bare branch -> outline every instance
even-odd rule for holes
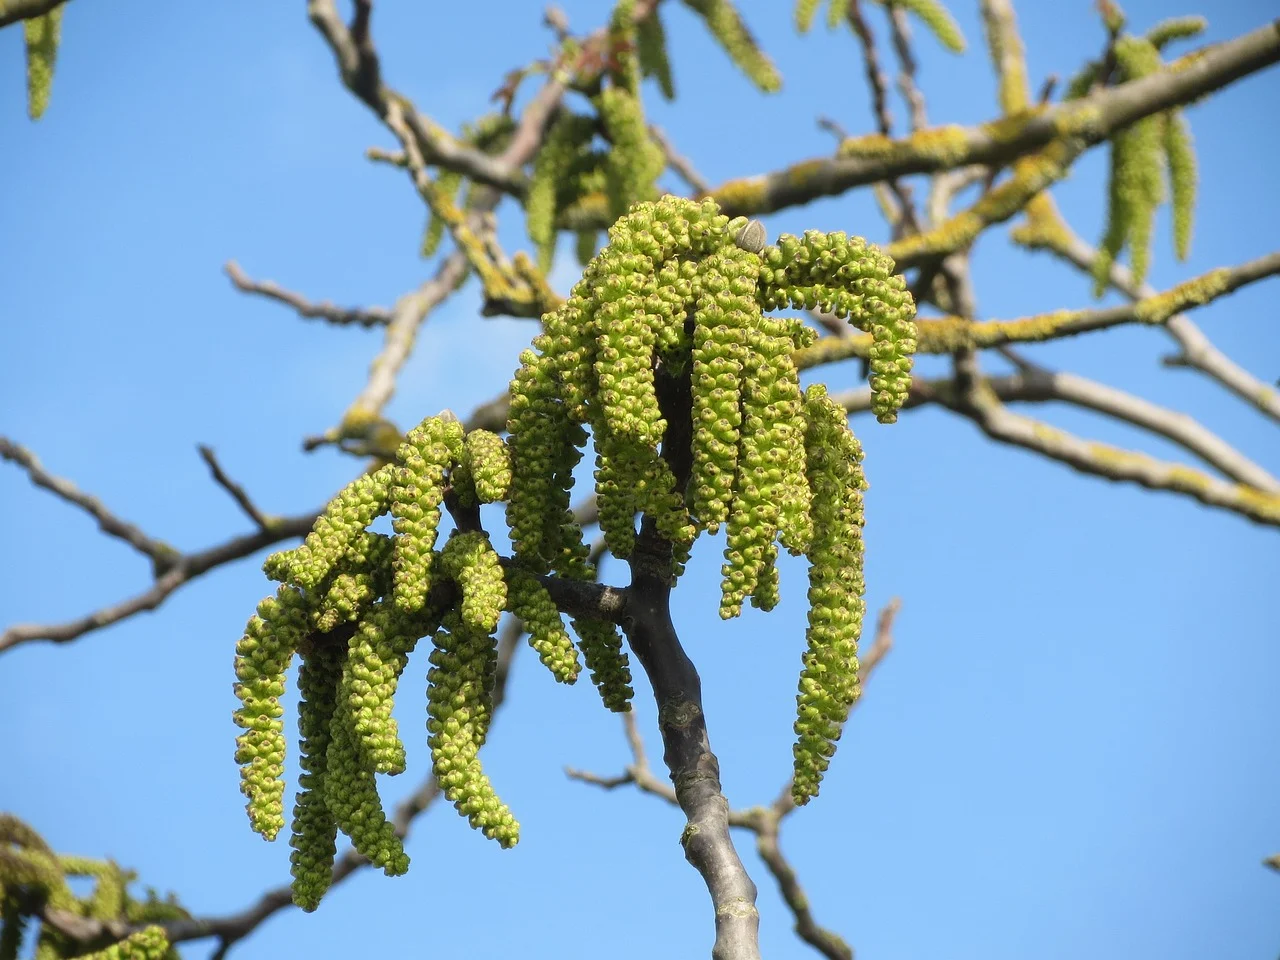
[[[917,65],[910,44],[911,34],[905,8],[896,5],[889,8],[891,31],[894,47],[899,63],[899,71],[896,84],[900,94],[908,104],[910,121],[909,128],[913,134],[928,127],[925,100],[916,82]]]
[[[210,469],[214,481],[232,497],[246,515],[263,531],[270,530],[271,520],[260,511],[248,496],[243,487],[231,479],[222,468],[212,448],[201,443],[197,448],[202,458]]]
[[[784,899],[795,918],[795,930],[798,936],[830,960],[852,960],[853,951],[841,937],[817,924],[795,871],[781,852],[779,837],[782,820],[795,808],[789,781],[773,805],[728,812],[728,826],[753,831],[757,836],[757,849],[777,883]],[[623,773],[612,778],[567,767],[566,775],[571,779],[610,790],[629,785],[678,806],[677,792],[653,773],[646,756],[643,741],[632,713],[622,715],[623,725],[632,760]],[[893,623],[902,604],[895,596],[879,613],[873,644],[861,659],[860,675],[864,684],[893,646]]]
[[[710,185],[697,171],[690,160],[679,153],[661,128],[650,124],[649,131],[651,137],[665,155],[667,165],[681,177],[697,195],[707,195],[710,191]]]
[[[309,300],[296,293],[284,289],[272,281],[255,281],[246,276],[235,261],[228,261],[224,269],[234,285],[243,292],[263,296],[291,307],[301,316],[308,319],[320,319],[335,325],[357,325],[368,328],[389,323],[393,314],[384,307],[343,308],[326,301],[317,303]]]
[[[4,27],[22,20],[35,18],[46,14],[68,1],[66,0],[0,0],[0,28]]]
[[[157,570],[167,569],[176,557],[175,548],[145,534],[140,528],[117,517],[98,499],[82,491],[71,481],[48,473],[34,452],[0,435],[0,458],[15,463],[25,470],[33,484],[50,491],[60,498],[80,508],[96,520],[104,534],[120,539],[153,560]]]
[[[0,636],[0,653],[27,642],[42,640],[60,643],[72,641],[89,632],[114,624],[139,613],[155,609],[177,588],[216,567],[248,556],[283,540],[305,536],[319,515],[314,513],[269,520],[269,529],[235,538],[217,546],[195,553],[177,555],[171,566],[149,589],[128,599],[73,620],[57,624],[20,624],[7,628]]]
[[[957,411],[973,420],[991,439],[1032,450],[1065,463],[1082,472],[1117,481],[1133,482],[1150,489],[1183,493],[1207,505],[1227,509],[1262,524],[1280,526],[1280,496],[1242,484],[1229,483],[1180,464],[1166,462],[1106,444],[1085,440],[1041,422],[1013,413],[1005,407],[978,371],[974,352],[967,350],[957,353]]]

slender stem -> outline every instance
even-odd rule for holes
[[[673,546],[659,535],[652,519],[645,518],[630,562],[632,578],[622,623],[631,647],[648,676],[654,692],[666,764],[675,788],[676,799],[688,820],[681,839],[687,859],[702,876],[714,903],[716,934],[712,960],[759,960],[757,891],[738,854],[729,833],[728,803],[722,792],[717,759],[711,749],[697,670],[682,646],[670,616],[670,566]],[[660,404],[668,425],[662,451],[676,478],[678,490],[686,487],[691,467],[691,407],[689,374],[677,378],[659,369],[657,382]]]

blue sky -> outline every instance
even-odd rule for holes
[[[865,960],[908,958],[1261,958],[1280,951],[1280,879],[1259,861],[1280,850],[1277,533],[1179,497],[1105,482],[987,440],[946,411],[919,411],[890,428],[855,419],[867,452],[869,606],[902,596],[896,648],[870,683],[818,800],[789,820],[782,838],[822,922],[846,936]],[[388,304],[432,269],[416,256],[424,212],[403,176],[362,158],[390,137],[344,90],[301,4],[70,4],[50,110],[38,125],[25,120],[20,31],[0,32],[0,357],[0,429],[151,534],[196,550],[247,528],[194,452],[207,442],[268,512],[314,508],[358,467],[336,452],[301,453],[299,438],[332,425],[360,386],[380,341],[377,332],[328,328],[235,292],[220,271],[226,259],[320,300]],[[520,846],[503,853],[441,805],[416,824],[408,877],[362,874],[333,891],[316,914],[281,913],[235,950],[238,957],[386,955],[598,957],[706,956],[712,937],[707,895],[678,849],[679,813],[627,790],[608,794],[565,780],[564,765],[614,773],[627,761],[620,730],[587,685],[558,688],[525,651],[485,754],[488,771],[524,826]],[[266,582],[249,559],[187,586],[159,610],[64,647],[33,644],[0,657],[0,806],[28,819],[59,850],[118,859],[203,914],[236,910],[289,876],[286,843],[265,844],[247,830],[232,757],[231,649]],[[856,132],[872,129],[858,56],[848,33],[793,36],[788,3],[742,2],[784,74],[782,95],[757,95],[681,6],[667,14],[679,101],[668,107],[650,90],[651,115],[713,183],[831,150],[812,118],[826,113]],[[718,545],[702,542],[675,599],[677,622],[703,675],[711,733],[734,806],[768,802],[787,776],[796,672],[803,643],[804,575],[799,563],[783,567],[783,606],[724,625],[717,616]],[[1246,80],[1189,111],[1203,176],[1193,257],[1174,262],[1162,210],[1151,281],[1159,287],[1275,249],[1280,199],[1274,185],[1276,70]],[[508,1],[489,5],[380,4],[374,25],[387,79],[450,128],[483,111],[506,70],[546,51],[538,6]],[[5,539],[0,622],[62,620],[145,588],[147,564],[6,464],[0,473]],[[405,425],[447,406],[464,413],[503,388],[534,328],[526,321],[478,318],[473,284],[430,319],[388,412]],[[1272,470],[1280,470],[1275,427],[1203,378],[1158,365],[1172,343],[1157,330],[1125,329],[1038,348],[1033,356],[1191,413]],[[1088,281],[1046,258],[1012,249],[999,228],[980,239],[973,259],[982,316],[1002,317],[1089,303]],[[994,83],[982,50],[976,2],[954,0],[971,52],[957,59],[920,35],[921,80],[933,122],[975,122],[994,115]],[[1219,346],[1267,382],[1280,375],[1273,282],[1254,285],[1194,315]],[[1067,76],[1103,42],[1089,1],[1019,4],[1033,85],[1050,73]],[[886,237],[867,191],[769,217],[769,232],[814,228]],[[1093,150],[1054,194],[1076,229],[1091,240],[1101,233],[1106,152]],[[429,764],[420,729],[425,658],[411,662],[398,706],[411,770],[382,786],[388,805],[414,788]],[[765,956],[809,956],[747,836],[738,839],[760,888]],[[1179,452],[1085,413],[1044,407],[1030,412],[1071,430],[1175,459]],[[1275,14],[1266,4],[1235,2],[1211,10],[1210,40],[1236,36]],[[1136,27],[1195,10],[1150,1],[1125,4]],[[576,29],[596,26],[602,4],[564,3]],[[638,713],[654,756],[661,755],[642,682]],[[820,374],[834,389],[851,385],[857,371],[845,364]],[[524,243],[515,210],[503,207],[508,248]],[[553,277],[562,291],[574,280],[570,255]]]

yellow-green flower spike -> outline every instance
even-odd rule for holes
[[[23,21],[27,68],[28,113],[31,120],[38,120],[48,107],[60,36],[60,31],[63,8],[60,4],[41,16],[28,18]]]
[[[794,18],[797,31],[802,34],[807,33],[811,28],[817,12],[823,0],[797,0],[794,11]]]
[[[589,672],[606,708],[614,712],[629,712],[631,699],[635,693],[632,688],[628,657],[622,646],[621,637],[615,625],[609,622],[582,618],[573,618],[572,626],[579,639],[579,645]]]
[[[351,727],[364,757],[376,773],[393,774],[404,772],[405,753],[392,712],[394,698],[399,678],[418,639],[435,628],[438,618],[427,611],[414,615],[405,614],[384,600],[374,605],[360,622],[350,641],[343,669],[339,696],[351,716]]]
[[[706,257],[699,272],[692,354],[693,432],[690,512],[701,527],[715,533],[728,516],[738,461],[740,429],[742,424],[741,401],[743,380],[748,358],[748,332],[760,317],[760,306],[754,301],[755,279],[747,267],[753,255],[737,249]]]
[[[491,691],[497,650],[492,635],[468,628],[456,613],[450,613],[436,635],[428,686],[428,740],[436,779],[445,795],[476,829],[506,848],[518,842],[519,826],[508,809],[497,797],[479,762],[478,751],[486,736],[492,708]]]
[[[445,220],[433,210],[428,217],[421,244],[420,253],[424,259],[436,254],[444,234],[446,226]],[[436,188],[451,201],[455,201],[463,180],[462,174],[449,170],[442,170],[436,180]]]
[[[446,470],[462,456],[463,427],[456,419],[429,417],[412,430],[398,450],[393,483],[390,490],[390,509],[396,534],[394,565],[394,601],[399,610],[410,614],[422,608],[429,590],[432,558],[436,540],[444,489]]]
[[[84,954],[76,954],[84,960],[164,960],[171,948],[164,930],[161,926],[152,925],[130,935],[126,938],[100,951]]]
[[[291,863],[293,902],[305,911],[314,911],[330,885],[336,848],[337,824],[325,800],[325,775],[329,737],[329,728],[335,701],[338,678],[337,656],[327,651],[308,657],[304,664],[299,682],[304,698],[300,703],[299,720],[303,752],[300,785],[293,812],[290,859]]]
[[[623,87],[613,86],[602,91],[597,100],[600,116],[612,147],[605,160],[605,180],[610,216],[621,217],[633,202],[650,199],[656,192],[654,183],[665,167],[665,157],[649,136],[642,107],[637,97]]]
[[[816,795],[852,705],[859,694],[857,648],[865,609],[862,558],[862,490],[866,486],[861,467],[862,449],[847,426],[846,411],[827,396],[825,388],[815,385],[806,390],[805,402],[807,475],[812,492],[813,540],[809,549],[810,575],[807,646],[800,678],[795,729],[793,798],[801,805]]]
[[[349,552],[325,586],[320,600],[311,611],[312,625],[318,632],[328,632],[340,624],[357,621],[374,600],[390,590],[394,549],[394,538],[366,531],[353,542]]]
[[[651,76],[656,79],[663,97],[669,101],[674,100],[675,91],[668,54],[664,27],[660,17],[660,8],[655,6],[648,15],[637,25],[636,52],[642,76],[647,77]]]
[[[966,42],[958,26],[947,9],[936,0],[876,0],[888,6],[897,7],[914,14],[945,48],[956,53],[962,53],[966,47]]]
[[[595,256],[597,249],[597,231],[592,229],[584,229],[576,232],[575,243],[575,255],[579,265],[585,267]]]
[[[507,600],[507,588],[499,558],[485,533],[454,531],[440,554],[440,571],[457,583],[462,595],[459,611],[463,623],[472,630],[489,633],[495,630]]]
[[[1171,18],[1158,22],[1152,29],[1147,32],[1146,38],[1157,50],[1161,50],[1170,43],[1180,39],[1185,39],[1197,36],[1207,27],[1207,21],[1204,17],[1191,15]]]
[[[555,220],[558,213],[557,195],[575,157],[588,149],[596,128],[594,118],[563,111],[549,129],[545,140],[535,159],[525,203],[528,234],[536,249],[538,267],[545,272],[551,268],[556,238]]]
[[[546,590],[536,578],[522,570],[510,569],[506,571],[507,587],[507,609],[522,622],[528,632],[530,645],[557,681],[568,684],[576,683],[580,668],[577,652],[566,630],[556,605]]]
[[[409,859],[393,826],[387,819],[378,794],[372,765],[360,747],[350,711],[339,697],[330,725],[330,741],[327,749],[324,779],[324,795],[326,803],[340,830],[349,837],[354,848],[389,876],[404,874],[408,870]]]
[[[487,430],[477,429],[467,434],[464,445],[465,462],[470,470],[478,499],[482,503],[492,503],[504,501],[509,493],[511,482],[511,461],[510,454],[501,437]]]
[[[1112,136],[1107,227],[1094,263],[1095,295],[1101,295],[1108,284],[1110,268],[1122,250],[1128,247],[1134,283],[1143,283],[1150,259],[1150,241],[1155,210],[1162,198],[1162,171],[1164,156],[1162,131],[1165,124],[1161,115],[1144,117]],[[1113,46],[1117,64],[1118,79],[1123,82],[1149,75],[1161,68],[1159,53],[1148,39],[1122,35]]]
[[[298,674],[299,698],[298,719],[301,748],[299,787],[293,811],[290,842],[293,902],[305,911],[314,911],[330,885],[336,849],[337,823],[325,800],[330,729],[341,681],[343,652],[336,643],[318,645],[305,655]]]
[[[275,597],[264,599],[249,622],[236,650],[236,694],[242,705],[234,714],[235,723],[245,731],[237,739],[236,762],[241,765],[241,792],[249,799],[246,807],[253,829],[271,841],[283,825],[283,770],[285,746],[280,698],[284,690],[286,671],[307,630],[307,613],[303,597],[289,586],[281,586]]]
[[[617,0],[608,24],[609,51],[606,61],[607,73],[613,85],[625,90],[634,97],[638,97],[641,74],[636,50],[637,42],[634,18],[636,0]]]
[[[387,510],[391,494],[390,485],[394,475],[394,465],[389,464],[374,472],[360,476],[340,492],[329,504],[301,545],[296,549],[271,555],[264,564],[264,570],[270,578],[313,591],[328,577],[334,568],[351,550],[371,522]]]
[[[770,310],[789,304],[800,309],[822,309],[848,319],[851,324],[873,336],[869,368],[870,382],[873,392],[872,408],[881,423],[893,423],[909,392],[912,355],[916,348],[915,304],[902,277],[894,273],[894,261],[858,236],[850,238],[841,232],[826,234],[808,230],[801,238],[783,233],[776,244],[764,248],[759,256],[765,265],[760,272],[759,295],[763,309]]]
[[[781,87],[781,78],[775,66],[761,50],[733,4],[728,0],[684,0],[686,6],[703,18],[710,32],[732,60],[754,85],[764,92],[777,92]]]
[[[1197,166],[1189,128],[1181,110],[1172,110],[1164,114],[1164,145],[1171,196],[1175,253],[1179,259],[1184,260],[1189,256],[1197,188]]]
[[[113,921],[124,913],[126,875],[113,861],[97,862],[89,875],[95,879],[93,892],[84,904],[87,915],[92,918],[103,921]],[[65,873],[72,874],[66,862],[59,858]],[[81,858],[79,863],[72,866],[86,867],[90,865]]]

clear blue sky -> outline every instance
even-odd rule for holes
[[[1272,958],[1280,951],[1280,878],[1259,863],[1280,848],[1280,605],[1278,533],[1178,497],[1108,483],[983,439],[968,421],[925,410],[890,428],[855,420],[869,454],[868,597],[871,609],[902,596],[896,648],[869,685],[819,800],[788,821],[783,838],[821,921],[846,936],[864,959]],[[209,480],[193,446],[207,442],[269,512],[316,507],[358,467],[335,452],[301,453],[299,438],[332,425],[360,386],[381,340],[376,332],[327,328],[235,292],[220,271],[226,259],[320,300],[388,304],[430,270],[415,254],[424,214],[403,175],[362,159],[390,137],[339,85],[328,51],[295,4],[70,3],[50,111],[38,125],[25,120],[20,31],[0,32],[0,358],[0,429],[152,534],[194,550],[246,529],[244,518]],[[620,731],[587,684],[564,690],[523,653],[485,758],[496,785],[524,825],[520,847],[502,853],[442,804],[416,824],[408,877],[364,873],[332,892],[316,915],[283,912],[237,949],[236,956],[702,957],[712,942],[707,895],[677,846],[681,817],[654,799],[567,782],[565,764],[616,773],[627,760]],[[0,658],[0,805],[31,821],[58,850],[115,858],[204,914],[238,909],[289,875],[287,843],[265,844],[247,829],[232,760],[232,647],[266,582],[249,559],[183,589],[160,610],[66,646],[30,645]],[[789,2],[742,3],[784,72],[784,94],[755,94],[681,6],[667,12],[679,101],[669,108],[652,92],[652,115],[713,182],[830,150],[812,118],[827,113],[855,132],[872,129],[858,56],[848,34],[793,36]],[[704,679],[712,736],[734,806],[770,801],[787,775],[795,678],[803,642],[804,576],[798,563],[783,568],[783,606],[725,625],[716,616],[717,545],[703,542],[677,594],[677,619]],[[1191,262],[1174,262],[1162,211],[1152,281],[1161,286],[1275,249],[1280,203],[1274,180],[1280,71],[1270,70],[1191,110],[1204,180]],[[482,111],[507,70],[547,49],[536,3],[379,4],[374,25],[387,79],[448,127]],[[147,564],[6,464],[0,472],[4,540],[0,622],[65,619],[144,588]],[[478,319],[474,284],[430,320],[389,412],[404,425],[447,406],[464,413],[503,387],[533,330],[527,321]],[[1035,356],[1193,413],[1272,470],[1280,470],[1275,426],[1197,375],[1159,367],[1171,344],[1160,332],[1135,328],[1036,349]],[[1012,250],[998,229],[979,241],[974,262],[982,315],[998,317],[1089,303],[1087,281],[1045,257]],[[972,52],[958,59],[920,35],[921,80],[934,121],[974,122],[994,115],[994,89],[973,1],[952,2]],[[1268,382],[1280,375],[1274,280],[1248,288],[1194,315],[1219,345]],[[1033,80],[1068,74],[1103,41],[1089,1],[1019,3]],[[815,227],[885,237],[866,191],[770,217],[770,232]],[[1101,230],[1106,153],[1094,150],[1055,194],[1079,232],[1094,239]],[[427,773],[420,692],[426,660],[415,659],[404,682],[398,711],[410,748],[410,773],[382,785],[389,805]],[[759,886],[766,957],[810,956],[744,835],[739,840]],[[1275,16],[1268,3],[1214,4],[1209,38],[1226,39]],[[1032,411],[1095,438],[1133,444],[1133,432],[1067,409]],[[1136,26],[1197,9],[1150,1],[1125,4]],[[580,30],[599,23],[603,6],[580,0],[563,4]],[[653,713],[639,684],[639,716],[656,756]],[[854,383],[845,365],[822,374],[835,389]],[[522,243],[514,211],[504,208],[508,244]],[[573,258],[564,256],[554,280],[567,290]]]

